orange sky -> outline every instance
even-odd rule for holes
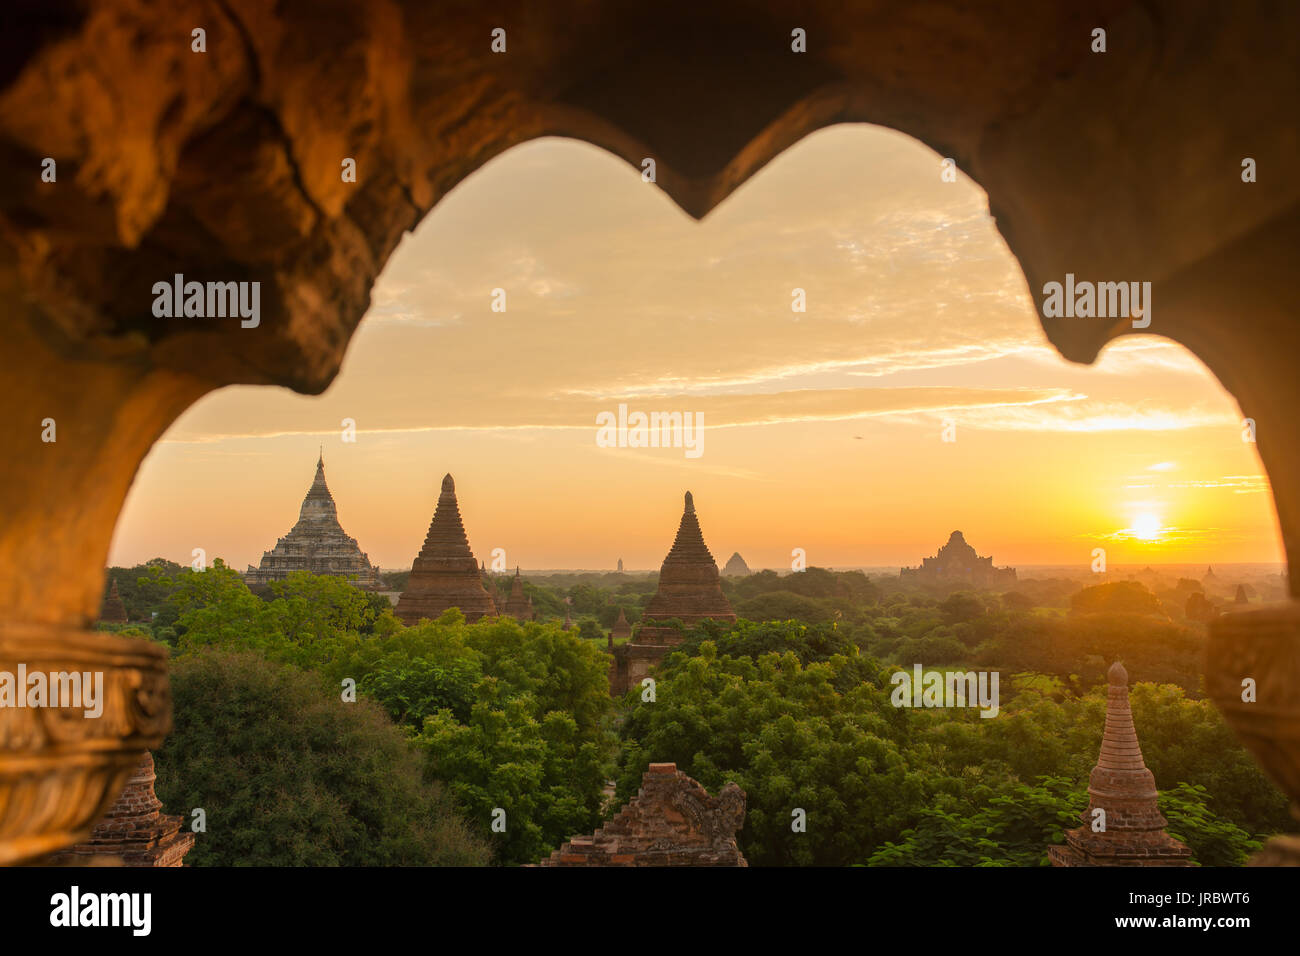
[[[1118,563],[1282,561],[1276,519],[1254,445],[1242,442],[1237,405],[1191,353],[1157,336],[1130,337],[1109,347],[1094,367],[1067,364],[1046,343],[1023,275],[993,225],[982,190],[968,179],[942,183],[937,154],[898,132],[858,125],[823,130],[789,149],[698,224],[625,163],[587,144],[553,138],[522,145],[490,163],[448,195],[391,257],[336,381],[322,397],[302,397],[283,389],[232,387],[205,397],[179,420],[145,460],[118,525],[109,563],[132,564],[160,555],[187,563],[195,546],[243,570],[290,528],[312,478],[319,444],[344,529],[384,568],[408,567],[423,540],[444,472],[453,472],[472,547],[481,558],[502,547],[510,567],[657,568],[672,541],[685,489],[693,490],[706,539],[719,562],[738,549],[753,567],[788,568],[795,547],[818,566],[917,564],[957,530],[998,564],[1087,564],[1096,546]],[[702,413],[703,449],[598,447],[596,417],[622,404],[632,411]],[[807,312],[790,310],[795,287],[806,291]],[[358,425],[355,444],[341,440],[345,417]],[[491,311],[496,288],[506,289],[506,312]],[[945,420],[955,424],[955,442],[942,441]]]

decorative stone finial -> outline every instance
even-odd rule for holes
[[[1117,661],[1110,667],[1108,674],[1108,680],[1111,685],[1120,686],[1126,686],[1128,682],[1128,674],[1121,662]]]
[[[684,509],[686,514],[694,514],[695,512],[693,501],[693,497],[690,491],[685,491],[685,505]]]
[[[444,493],[454,493],[455,489],[454,479],[449,472],[443,478],[441,486],[441,491]]]

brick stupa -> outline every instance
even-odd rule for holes
[[[710,797],[704,787],[670,763],[651,763],[637,795],[619,813],[591,836],[573,837],[539,864],[543,866],[664,866],[744,867],[748,865],[739,849],[735,835],[744,825],[746,794],[734,783],[725,784],[716,797]]]
[[[146,752],[128,780],[126,787],[106,814],[92,828],[90,839],[53,855],[46,861],[52,865],[83,866],[180,867],[184,856],[194,846],[195,834],[181,830],[182,816],[162,814],[162,805],[155,795],[155,770],[152,755]]]
[[[1048,847],[1049,858],[1053,866],[1190,866],[1191,849],[1165,832],[1167,821],[1158,808],[1158,794],[1152,772],[1146,767],[1135,730],[1129,700],[1127,671],[1118,661],[1109,669],[1107,714],[1099,759],[1089,778],[1089,806],[1081,816],[1084,826],[1065,832],[1066,844]],[[1104,809],[1105,831],[1094,832],[1094,809]]]
[[[611,642],[616,641],[621,641],[630,637],[632,632],[631,627],[626,618],[625,612],[624,608],[620,607],[618,617],[610,634]]]
[[[692,493],[686,491],[684,510],[674,542],[662,565],[657,590],[643,613],[643,623],[628,642],[615,648],[610,670],[611,694],[620,696],[647,676],[650,669],[685,639],[677,628],[656,623],[677,619],[687,626],[709,619],[735,623],[736,616],[721,588],[718,567],[704,541],[694,506]]]
[[[249,566],[243,577],[249,586],[265,585],[286,579],[294,571],[306,571],[314,574],[349,578],[360,588],[378,589],[383,586],[378,567],[372,565],[354,538],[347,535],[339,523],[335,502],[326,483],[322,454],[318,459],[315,477],[301,505],[299,519],[286,536],[279,539],[273,549],[264,553],[258,568]]]
[[[533,619],[534,613],[531,598],[525,596],[518,566],[515,575],[512,581],[510,593],[504,605],[502,614],[514,617],[518,622],[525,622]]]
[[[127,623],[128,617],[124,604],[119,594],[115,579],[110,579],[110,586],[102,607],[99,621],[106,623]]]
[[[448,473],[443,479],[437,506],[421,551],[414,561],[406,588],[401,595],[395,610],[396,616],[409,626],[426,618],[433,619],[454,606],[471,622],[497,613],[495,602],[484,586],[479,563],[472,554],[458,507],[453,477]]]

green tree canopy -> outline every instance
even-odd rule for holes
[[[182,813],[188,823],[191,808],[204,808],[208,832],[200,834],[187,862],[197,866],[479,865],[490,859],[486,844],[470,832],[445,789],[425,782],[420,757],[377,705],[362,699],[350,704],[315,676],[251,653],[208,648],[176,659],[171,669],[176,729],[156,755],[158,795],[169,811]]]

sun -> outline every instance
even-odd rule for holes
[[[1135,517],[1130,530],[1135,538],[1146,541],[1153,541],[1159,539],[1162,529],[1162,524],[1158,517],[1149,513],[1144,513]]]

